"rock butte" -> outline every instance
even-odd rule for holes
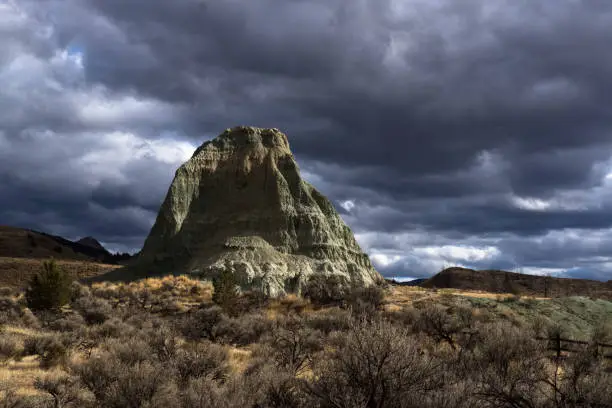
[[[371,285],[383,279],[372,266],[367,255],[362,252],[350,229],[343,221],[329,200],[308,183],[301,179],[298,167],[290,150],[286,135],[276,129],[265,129],[250,127],[237,127],[227,130],[216,138],[201,145],[189,160],[178,169],[152,228],[135,266],[148,274],[187,273],[211,279],[224,270],[230,270],[237,278],[242,288],[259,290],[271,296],[278,296],[290,292],[299,292],[311,274],[340,274],[356,285]]]

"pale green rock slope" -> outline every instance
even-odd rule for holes
[[[229,270],[237,276],[242,287],[257,289],[273,296],[299,290],[311,274],[341,274],[357,285],[371,285],[382,279],[358,245],[350,229],[343,221],[329,200],[302,179],[285,134],[276,129],[264,129],[249,127],[238,127],[227,130],[215,139],[200,146],[189,160],[178,169],[154,224],[136,264],[138,269],[152,275],[167,273],[187,273],[211,279],[223,270]]]

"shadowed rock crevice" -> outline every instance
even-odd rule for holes
[[[287,137],[277,129],[264,129],[249,127],[236,127],[225,131],[221,135],[199,147],[191,158],[178,169],[135,267],[148,274],[189,273],[211,279],[226,268],[236,275],[243,288],[255,288],[274,296],[300,289],[307,278],[314,273],[333,273],[343,275],[356,284],[369,285],[382,280],[355,240],[350,229],[343,221],[331,203],[310,184],[301,179],[299,169],[290,150]]]

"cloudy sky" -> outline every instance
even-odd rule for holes
[[[0,0],[0,224],[23,226],[72,238],[93,235],[113,250],[137,250],[141,246],[177,167],[203,142],[234,125],[274,126],[286,132],[305,177],[332,199],[380,271],[389,276],[426,277],[449,265],[503,269],[534,273],[612,280],[612,2],[605,0],[269,0]]]

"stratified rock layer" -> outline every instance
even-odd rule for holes
[[[227,268],[236,275],[242,287],[260,290],[272,296],[300,290],[307,278],[314,273],[343,275],[357,285],[370,285],[382,279],[357,244],[351,231],[342,220],[331,203],[310,184],[302,180],[286,136],[278,130],[247,127],[237,127],[226,131],[216,138],[200,146],[189,160],[178,169],[138,260],[138,266],[149,270],[151,274],[168,273],[191,273],[210,278]]]

